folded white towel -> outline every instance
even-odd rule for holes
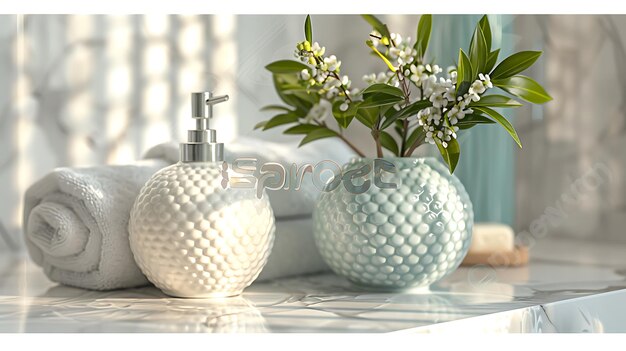
[[[133,165],[87,167],[83,168],[58,168],[31,186],[25,194],[24,225],[25,240],[28,251],[34,262],[42,267],[49,278],[53,281],[72,286],[97,290],[105,290],[140,286],[148,283],[134,261],[129,245],[127,228],[130,210],[139,191],[146,181],[155,172],[168,164],[164,160],[144,160]]]
[[[312,218],[305,219],[285,220],[280,220],[276,221],[276,228],[274,245],[270,256],[266,265],[256,281],[264,281],[289,276],[314,273],[330,270],[319,254],[314,242]]]
[[[259,176],[259,169],[264,163],[271,162],[280,163],[287,170],[287,180],[293,163],[299,168],[307,164],[314,166],[322,161],[331,161],[341,166],[355,156],[354,152],[341,141],[337,139],[327,139],[323,143],[309,144],[299,148],[297,143],[281,143],[269,142],[258,139],[241,137],[234,142],[225,145],[225,161],[231,164],[237,157],[252,157],[258,159],[256,175]],[[294,217],[307,216],[312,214],[315,202],[321,190],[314,185],[311,174],[306,172],[299,190],[277,190],[265,189],[268,195],[277,220]],[[179,158],[178,144],[172,143],[164,143],[154,147],[146,153],[145,158],[158,158],[165,159],[173,163],[177,162]],[[297,179],[293,173],[291,179]]]
[[[28,188],[25,196],[24,227],[26,245],[34,262],[42,267],[50,280],[72,286],[97,290],[104,290],[140,286],[148,283],[136,265],[129,247],[127,226],[131,207],[141,188],[153,173],[171,163],[178,162],[178,144],[168,143],[153,148],[145,155],[148,160],[125,166],[101,166],[85,168],[58,168]],[[285,276],[315,272],[326,268],[314,245],[310,220],[293,220],[284,222],[280,219],[310,217],[319,190],[314,187],[309,176],[304,179],[301,191],[268,191],[271,202],[278,220],[275,247],[261,278],[266,280]],[[338,140],[296,150],[296,144],[280,144],[245,138],[229,144],[226,159],[230,161],[239,156],[260,158],[260,162],[279,162],[288,169],[291,164],[316,163],[325,159],[331,159],[340,165],[348,161],[353,153]]]

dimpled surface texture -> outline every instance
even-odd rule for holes
[[[314,232],[316,244],[323,258],[335,272],[360,285],[391,290],[430,285],[455,270],[465,256],[470,245],[473,222],[472,204],[466,191],[458,179],[440,162],[433,158],[388,158],[396,167],[396,174],[383,172],[382,181],[397,183],[398,189],[382,189],[376,186],[372,179],[369,190],[361,194],[350,193],[343,184],[332,190],[321,194],[314,212]],[[344,166],[343,171],[354,169],[367,163],[372,165],[373,160],[356,158]],[[372,171],[368,176],[354,179],[353,183],[358,186],[366,180],[371,180]]]
[[[275,219],[267,196],[256,198],[254,189],[222,189],[221,184],[222,177],[217,163],[179,163],[163,169],[155,174],[142,189],[131,212],[129,227],[131,249],[139,266],[148,279],[167,294],[182,297],[212,297],[237,295],[255,280],[266,263],[274,241]]]

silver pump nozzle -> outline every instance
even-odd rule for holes
[[[213,115],[213,105],[223,102],[228,101],[229,95],[215,96],[210,92],[197,92],[191,94],[192,118],[196,119],[196,129],[188,131],[188,143],[180,143],[180,158],[181,162],[212,162],[223,161],[223,143],[216,143],[216,131],[213,129],[209,129],[209,122]]]

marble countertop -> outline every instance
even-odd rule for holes
[[[0,253],[0,332],[426,332],[584,332],[626,332],[626,245],[602,244],[560,239],[541,239],[531,251],[531,263],[526,267],[494,269],[486,266],[463,267],[429,289],[394,293],[365,291],[330,273],[282,279],[254,284],[241,297],[225,299],[180,299],[168,297],[154,287],[106,292],[96,292],[61,286],[49,281],[40,270],[23,254]]]

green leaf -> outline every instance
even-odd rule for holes
[[[379,138],[381,145],[386,149],[392,152],[394,155],[399,156],[399,148],[395,139],[388,133],[384,131],[380,131]]]
[[[459,55],[457,67],[457,80],[459,83],[457,87],[457,93],[463,82],[467,82],[471,84],[472,78],[472,66],[470,60],[465,52],[461,49],[459,49]]]
[[[471,77],[470,82],[474,80],[478,75],[478,74],[483,72],[486,65],[488,52],[484,35],[479,23],[474,32],[470,46],[469,53],[469,57],[472,67],[472,73]]]
[[[290,112],[292,111],[288,108],[284,106],[278,105],[268,105],[266,106],[265,106],[259,110],[263,112],[268,111],[279,111]]]
[[[479,124],[492,124],[496,123],[496,122],[484,116],[477,114],[467,114],[463,119],[458,121],[456,125],[459,129],[464,130],[469,129]]]
[[[489,53],[485,67],[484,72],[491,72],[497,61],[499,55],[500,49],[498,49]]]
[[[253,130],[259,129],[264,127],[267,123],[269,121],[262,121],[258,123],[254,126]]]
[[[459,158],[460,154],[460,147],[456,139],[452,139],[448,142],[447,148],[444,148],[441,142],[437,139],[435,139],[436,144],[444,160],[449,167],[450,173],[453,173],[458,163]]]
[[[396,104],[404,100],[403,98],[391,95],[384,93],[374,93],[370,95],[360,104],[359,108],[361,109],[377,107],[387,106]]]
[[[541,56],[542,52],[540,51],[521,51],[510,56],[503,60],[493,71],[490,75],[492,79],[501,79],[508,78],[519,73],[520,73],[528,68]]]
[[[332,106],[332,112],[338,124],[344,129],[348,127],[355,116],[361,102],[355,102],[349,103],[347,111],[341,111],[341,105],[345,102],[341,101],[335,101]]]
[[[394,124],[394,129],[398,135],[403,135],[404,128],[403,121],[399,120],[397,120]]]
[[[385,120],[380,129],[385,129],[397,120],[402,118],[406,118],[417,113],[424,108],[432,106],[431,102],[427,100],[419,100],[395,112],[394,114],[387,118]]]
[[[378,18],[373,15],[361,15],[363,19],[371,25],[373,29],[374,29],[380,33],[384,37],[386,37],[390,39],[390,33],[386,24],[383,24]]]
[[[474,102],[473,101],[468,105],[471,107],[477,106],[480,107],[491,107],[512,108],[521,106],[523,105],[519,102],[506,96],[500,95],[486,95],[481,97],[480,101]]]
[[[312,31],[310,15],[307,15],[305,22],[305,28],[304,26],[305,36],[306,40],[310,43],[312,43]]]
[[[394,107],[396,105],[388,105],[380,107],[380,111],[379,115],[380,117],[380,121],[381,123],[384,119],[385,118],[389,117],[395,113],[396,113],[396,111]],[[380,126],[380,122],[378,125]]]
[[[287,129],[282,133],[287,134],[307,134],[310,132],[324,127],[318,125],[310,124],[300,124]]]
[[[378,118],[378,114],[381,110],[378,108],[366,108],[368,109],[359,108],[356,113],[355,118],[359,121],[364,125],[370,129],[373,129],[376,122]]]
[[[365,98],[369,97],[372,93],[382,93],[403,98],[404,98],[404,94],[401,89],[382,83],[377,83],[372,85],[371,85],[362,91],[361,93]]]
[[[387,66],[392,72],[396,72],[396,68],[393,65],[384,54],[383,54],[374,46],[372,41],[367,39],[366,44],[371,49],[384,61]]]
[[[269,64],[265,68],[271,72],[276,74],[293,73],[298,73],[305,69],[309,69],[309,67],[301,62],[290,60],[280,60]]]
[[[292,89],[297,86],[297,77],[293,74],[273,74],[273,80],[275,89],[282,101],[296,109],[295,113],[299,116],[305,116],[313,105],[313,103],[294,94],[288,94],[284,92],[287,90]],[[312,93],[309,97],[315,97]]]
[[[293,97],[283,93],[284,86],[287,84],[284,80],[283,77],[276,74],[273,74],[272,78],[276,92],[283,102],[290,106],[297,108],[301,107],[298,103],[296,99]]]
[[[263,130],[267,130],[281,125],[297,122],[299,118],[298,117],[295,113],[287,113],[283,114],[280,114],[275,116],[269,120],[268,120],[266,124],[264,125]]]
[[[479,22],[480,27],[483,32],[486,44],[487,50],[487,51],[491,51],[492,39],[492,34],[489,21],[487,15],[484,15]]]
[[[475,110],[482,112],[488,115],[492,118],[504,128],[511,136],[520,147],[521,149],[522,145],[521,142],[514,128],[510,122],[503,116],[499,113],[487,107],[474,107]]]
[[[417,52],[418,57],[423,58],[428,47],[430,37],[432,28],[432,15],[421,15],[417,30],[417,40],[414,46]]]
[[[425,132],[423,127],[422,126],[418,126],[410,134],[406,144],[410,147],[414,145],[417,142],[421,144],[425,140],[426,132]],[[411,155],[406,155],[409,156]]]
[[[512,77],[504,79],[496,79],[492,80],[492,84],[515,96],[517,96],[531,103],[542,104],[552,100],[552,97],[546,92],[544,88],[531,78],[521,75],[517,75]]]
[[[308,143],[316,140],[325,138],[334,137],[338,135],[336,132],[327,128],[323,128],[321,129],[317,129],[310,132],[303,138],[299,145],[299,147],[300,147]]]
[[[309,90],[307,88],[298,86],[300,87],[288,88],[284,89],[283,92],[283,93],[288,94],[296,94],[301,93],[308,94]]]
[[[469,81],[462,81],[457,88],[456,97],[462,96],[468,92],[471,85]]]
[[[305,89],[290,89],[292,90],[287,90],[283,92],[286,94],[291,95],[296,97],[303,101],[309,102],[312,105],[318,102],[319,100],[319,95],[316,93],[309,91]]]

